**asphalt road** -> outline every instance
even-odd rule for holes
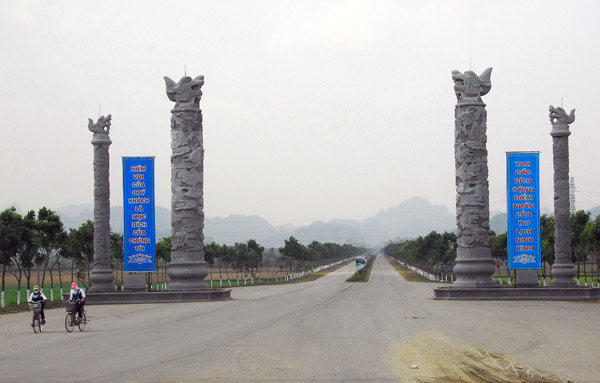
[[[425,374],[449,354],[454,357],[471,347],[475,350],[464,353],[484,359],[490,356],[486,353],[505,354],[513,363],[511,369],[531,366],[576,382],[600,382],[600,304],[561,302],[479,302],[433,301],[432,290],[437,284],[405,282],[385,259],[377,257],[369,283],[348,283],[344,281],[354,272],[354,264],[349,264],[314,282],[279,286],[233,288],[231,301],[204,303],[88,306],[89,328],[84,332],[67,333],[64,328],[64,309],[47,310],[47,324],[43,334],[34,334],[29,325],[30,313],[0,315],[0,382],[354,382],[417,382],[420,374]],[[444,381],[422,378],[423,382]]]

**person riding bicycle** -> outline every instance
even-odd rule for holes
[[[33,291],[30,295],[28,302],[40,302],[40,309],[39,313],[41,318],[41,321],[42,325],[46,324],[44,311],[45,303],[47,299],[44,295],[39,289],[38,285],[34,285]]]
[[[68,302],[72,304],[75,300],[75,310],[78,314],[78,318],[81,319],[82,317],[83,306],[85,305],[85,294],[84,290],[79,288],[74,281],[71,285],[70,296]]]

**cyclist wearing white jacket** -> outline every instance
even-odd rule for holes
[[[45,318],[44,309],[47,298],[45,296],[39,289],[38,285],[34,285],[33,291],[30,295],[28,302],[40,302],[40,311],[39,311],[41,319],[42,325],[46,324]]]

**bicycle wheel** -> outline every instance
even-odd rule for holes
[[[79,321],[78,326],[80,331],[84,331],[85,328],[87,324],[86,318],[86,314],[87,313],[83,312],[82,318],[79,319]]]
[[[67,313],[66,317],[65,318],[65,327],[67,331],[68,332],[72,332],[74,328],[74,317],[72,313]]]
[[[33,318],[32,322],[32,326],[34,333],[38,333],[36,332],[41,331],[40,329],[41,323],[40,325],[40,320],[38,315],[34,315]]]

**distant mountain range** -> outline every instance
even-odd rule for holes
[[[227,217],[206,218],[204,227],[205,243],[214,242],[231,245],[237,242],[245,242],[250,239],[254,239],[267,249],[283,247],[285,240],[293,236],[305,245],[315,240],[323,243],[330,242],[342,244],[348,243],[372,247],[376,247],[387,241],[413,238],[426,235],[434,230],[440,232],[457,230],[455,216],[445,205],[433,205],[423,198],[414,197],[362,221],[343,219],[337,219],[327,222],[318,221],[307,226],[297,227],[290,225],[274,226],[264,219],[255,215],[231,215]],[[93,204],[83,204],[81,205],[71,205],[54,209],[60,216],[66,229],[77,228],[88,219],[93,221]],[[160,239],[171,234],[171,217],[170,210],[156,205],[156,238]],[[123,233],[123,206],[113,206],[111,210],[111,231]],[[507,231],[506,213],[491,213],[490,228],[499,234]],[[600,205],[590,210],[594,219],[600,212]],[[20,214],[24,213],[17,204],[13,204]],[[544,211],[543,214],[551,214],[551,211]]]

